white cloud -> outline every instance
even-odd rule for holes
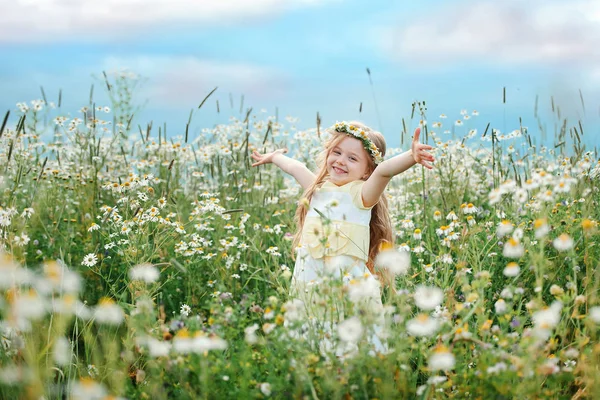
[[[92,37],[96,38],[111,37],[165,23],[196,23],[204,25],[219,25],[245,22],[249,19],[254,19],[278,14],[299,7],[317,5],[331,0],[101,0],[5,0],[0,3],[0,42],[44,42],[81,37]]]
[[[108,73],[125,69],[132,71],[149,80],[143,85],[143,96],[151,100],[152,104],[173,107],[195,107],[214,87],[219,86],[218,91],[215,96],[228,96],[229,93],[242,94],[251,101],[273,101],[283,96],[291,79],[284,73],[276,69],[245,63],[229,63],[200,59],[191,56],[175,57],[147,56],[142,55],[128,58],[108,58],[104,63],[104,68]]]
[[[418,19],[408,25],[389,28],[383,46],[396,57],[406,60],[435,63],[489,63],[505,65],[522,65],[532,63],[551,65],[592,65],[600,61],[600,4],[594,0],[577,0],[566,2],[535,0],[526,2],[517,0],[495,1],[479,1],[469,0],[462,3],[453,3]]]

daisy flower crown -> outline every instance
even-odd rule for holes
[[[376,165],[381,163],[383,160],[381,153],[377,147],[368,137],[365,131],[354,125],[350,124],[345,121],[337,122],[333,127],[335,131],[345,133],[361,141],[365,150],[369,153],[373,160]]]

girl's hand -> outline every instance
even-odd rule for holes
[[[261,154],[256,151],[254,151],[251,155],[252,158],[258,162],[252,164],[253,167],[269,163],[272,163],[273,157],[278,154],[284,154],[288,151],[285,147],[284,149],[279,149],[269,153],[263,154]]]
[[[420,164],[429,169],[431,169],[434,167],[429,163],[435,161],[434,157],[431,154],[428,150],[434,149],[432,146],[420,143],[419,139],[420,135],[420,127],[417,127],[414,132],[414,134],[411,148],[412,150],[412,155],[416,163]]]

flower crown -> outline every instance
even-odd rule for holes
[[[354,125],[350,124],[345,121],[340,122],[336,122],[334,126],[334,130],[338,132],[342,132],[352,136],[357,139],[361,141],[365,149],[371,156],[375,164],[380,164],[383,160],[381,153],[377,147],[368,137],[365,131]]]

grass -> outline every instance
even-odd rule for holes
[[[21,105],[16,117],[7,113],[1,129],[0,239],[4,250],[0,264],[2,335],[0,393],[2,398],[101,398],[110,395],[132,398],[475,398],[596,398],[600,392],[595,376],[599,367],[598,310],[598,162],[579,140],[584,128],[579,122],[556,131],[556,148],[536,147],[531,134],[521,126],[506,135],[488,126],[481,135],[473,130],[486,125],[473,115],[452,127],[454,139],[448,138],[446,119],[427,124],[428,141],[435,144],[436,168],[431,172],[415,167],[393,180],[387,191],[398,247],[411,249],[411,264],[408,274],[395,277],[395,290],[383,290],[389,353],[374,355],[366,338],[373,328],[367,314],[358,314],[364,333],[354,355],[337,357],[338,329],[305,329],[307,321],[288,296],[292,260],[290,235],[294,232],[293,213],[301,192],[292,179],[269,167],[249,168],[249,151],[287,147],[312,169],[323,131],[305,130],[248,112],[246,118],[206,130],[194,141],[188,136],[166,138],[166,129],[136,129],[129,126],[135,110],[127,77],[105,78],[112,102],[108,109],[91,104],[74,118],[59,115],[45,100]],[[335,300],[348,316],[360,307],[347,299],[345,286],[333,279],[325,294],[325,310]],[[423,310],[415,305],[417,287],[441,288],[444,298],[434,310]],[[159,280],[132,279],[131,268],[148,263],[160,272]],[[434,321],[437,329],[418,337],[407,327]],[[427,120],[425,104],[415,104],[413,118]],[[503,272],[511,261],[520,267],[517,276]],[[334,349],[322,350],[323,343],[332,343]],[[9,128],[11,120],[18,119],[14,130]]]

